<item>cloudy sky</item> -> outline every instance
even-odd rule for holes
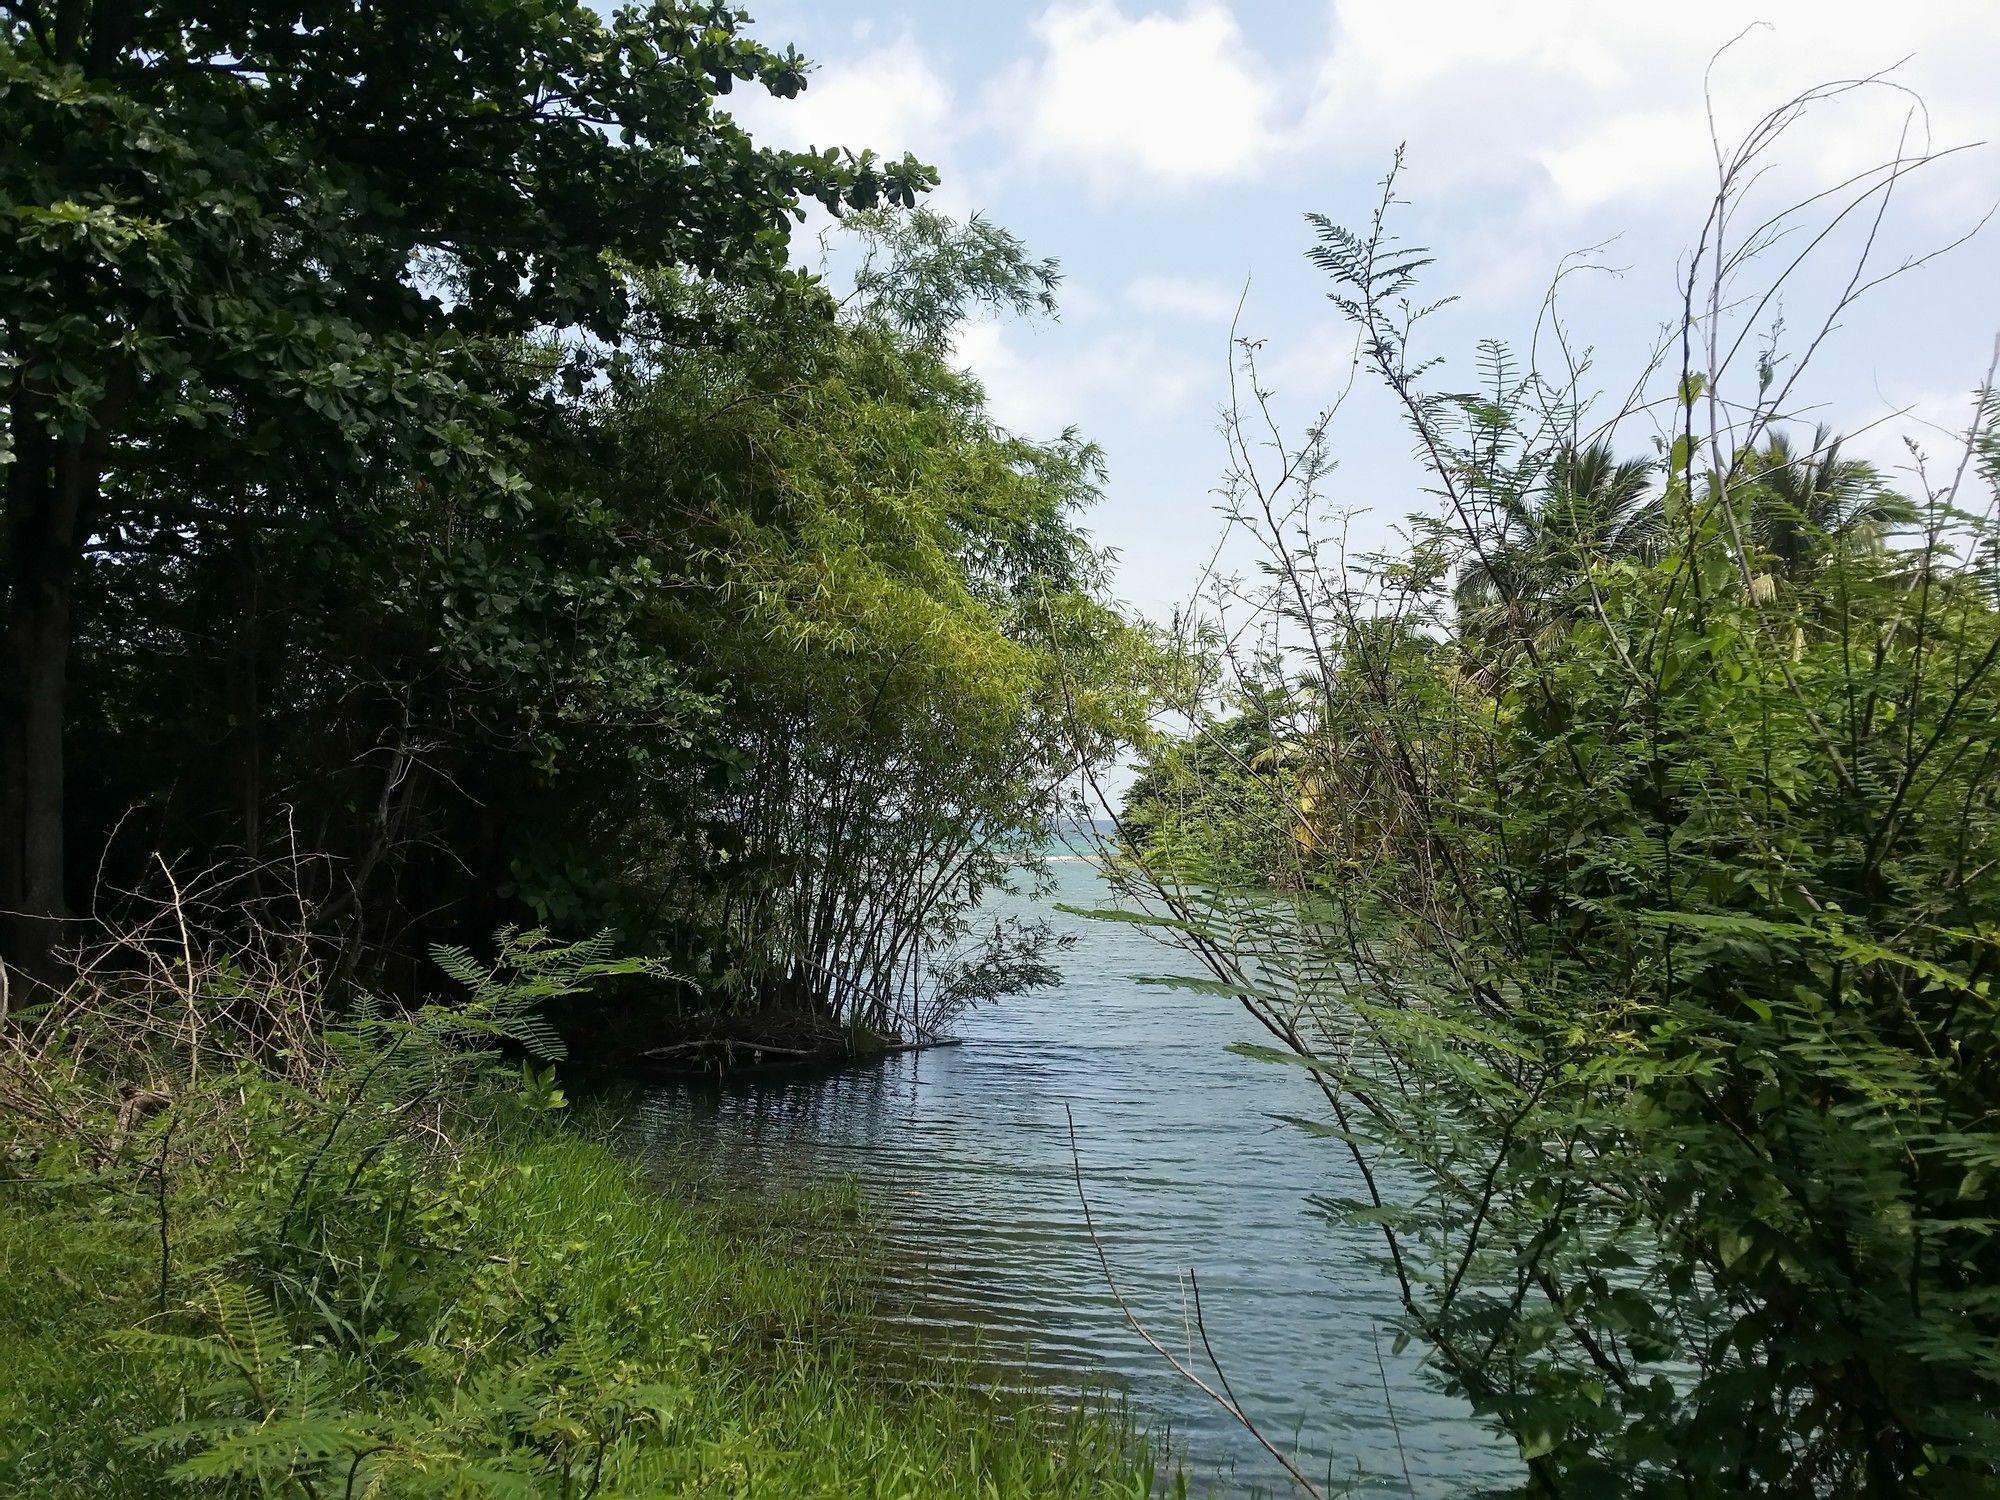
[[[773,143],[914,151],[944,174],[937,207],[987,213],[1065,269],[1060,321],[974,325],[959,343],[1005,424],[1041,437],[1074,425],[1106,448],[1111,482],[1091,529],[1120,555],[1120,593],[1155,612],[1184,598],[1218,530],[1213,489],[1225,460],[1217,428],[1236,307],[1289,414],[1302,414],[1343,384],[1352,354],[1306,251],[1308,211],[1359,225],[1398,143],[1407,144],[1403,233],[1437,252],[1427,290],[1459,297],[1425,336],[1446,387],[1472,384],[1474,340],[1490,334],[1526,347],[1554,272],[1574,252],[1592,269],[1564,282],[1564,314],[1615,407],[1676,303],[1677,267],[1699,232],[1714,177],[1705,97],[1726,140],[1800,88],[1893,68],[1893,84],[1842,97],[1798,125],[1772,156],[1760,190],[1772,202],[1817,193],[1898,148],[1984,143],[1906,178],[1876,245],[1882,270],[1961,236],[2000,198],[2000,0],[1685,0],[1673,6],[1574,0],[767,0],[754,6],[761,40],[796,44],[819,64],[801,101],[743,105],[757,134]],[[1941,451],[2000,334],[2000,222],[1949,254],[1881,288],[1842,320],[1809,379],[1812,414],[1865,433],[1869,453],[1897,462],[1905,434]],[[1419,504],[1407,440],[1380,404],[1350,403],[1335,430],[1338,499],[1376,532]],[[1811,328],[1846,276],[1862,216],[1833,236],[1774,307],[1792,330]],[[1651,434],[1643,424],[1619,432],[1621,444],[1643,453]],[[1757,21],[1723,56],[1703,89],[1712,55]]]

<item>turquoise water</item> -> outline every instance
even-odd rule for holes
[[[1170,1438],[1194,1482],[1228,1494],[1287,1493],[1285,1476],[1256,1442],[1131,1331],[1110,1292],[1079,1201],[1065,1107],[1073,1114],[1084,1189],[1118,1287],[1152,1335],[1214,1381],[1194,1322],[1189,1272],[1197,1279],[1208,1339],[1236,1394],[1264,1431],[1317,1476],[1366,1494],[1438,1496],[1470,1493],[1518,1472],[1511,1451],[1425,1382],[1414,1350],[1392,1354],[1393,1294],[1370,1234],[1331,1226],[1313,1200],[1353,1191],[1343,1149],[1271,1118],[1325,1112],[1302,1071],[1229,1054],[1229,1043],[1266,1038],[1233,1001],[1136,984],[1133,976],[1193,970],[1139,928],[1056,913],[1056,903],[1089,907],[1111,899],[1093,864],[1071,859],[1056,864],[1057,891],[1037,903],[1076,943],[1059,957],[1064,983],[968,1016],[953,1029],[964,1043],[825,1078],[656,1090],[644,1114],[662,1149],[693,1149],[734,1181],[781,1186],[836,1174],[857,1177],[885,1219],[891,1252],[881,1298],[912,1340],[976,1341],[987,1360],[1064,1391],[1109,1387],[1127,1393],[1137,1419]]]

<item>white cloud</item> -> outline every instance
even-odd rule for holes
[[[927,54],[906,37],[877,50],[821,66],[797,101],[799,132],[817,146],[867,146],[887,156],[937,149],[952,137],[952,90]]]
[[[1535,155],[1562,203],[1573,209],[1588,209],[1637,192],[1656,191],[1664,184],[1697,181],[1712,170],[1712,153],[1706,149],[1707,126],[1700,112],[1692,108],[1613,115],[1591,132],[1540,149]]]
[[[1449,180],[1539,196],[1539,211],[1568,218],[1616,201],[1654,202],[1675,212],[1714,179],[1702,79],[1710,64],[1717,131],[1728,146],[1763,113],[1808,87],[1902,65],[1891,76],[1928,105],[1930,138],[1939,145],[1990,137],[1997,124],[1991,81],[2000,70],[2000,7],[1989,0],[1930,0],[1893,7],[1867,0],[1687,0],[1673,7],[1578,0],[1333,0],[1331,42],[1303,139],[1315,146],[1382,158],[1395,142],[1410,141],[1414,165],[1428,184]],[[1825,185],[1892,153],[1913,97],[1894,88],[1875,86],[1820,107],[1778,153],[1791,181]],[[2000,184],[1990,152],[1981,172],[1987,185]]]
[[[1835,421],[1835,430],[1850,434],[1842,449],[1848,456],[1868,459],[1885,471],[1906,478],[1911,493],[1916,493],[1916,464],[1909,447],[1912,443],[1923,454],[1931,483],[1941,486],[1949,481],[1964,449],[1977,411],[1974,396],[1969,390],[1899,388],[1888,392],[1876,392],[1876,401],[1857,405],[1850,421]]]
[[[1357,387],[1357,362],[1361,353],[1357,332],[1344,321],[1318,314],[1293,322],[1280,337],[1272,338],[1257,352],[1257,385],[1285,403],[1290,414],[1312,413],[1330,406]]]
[[[926,201],[941,211],[963,218],[980,205],[984,184],[960,164],[959,152],[969,133],[965,109],[940,61],[906,32],[878,42],[872,27],[859,27],[850,39],[851,49],[817,56],[805,90],[793,100],[779,100],[754,89],[732,98],[728,106],[759,143],[791,149],[868,149],[893,162],[908,152],[938,171],[942,182]],[[813,210],[812,224],[824,228],[819,211]]]
[[[1183,187],[1251,175],[1272,143],[1275,91],[1230,11],[1216,0],[1190,0],[1177,11],[1147,10],[1129,16],[1120,0],[1059,0],[1031,23],[1038,53],[1030,62],[1004,76],[994,94],[995,109],[1025,119],[1021,148],[1030,163],[1082,176],[1106,192],[1137,184]]]
[[[1112,331],[1077,349],[1072,338],[1057,336],[1063,347],[1026,348],[1023,344],[1036,336],[983,318],[966,324],[956,340],[957,359],[980,379],[987,392],[989,411],[1002,426],[1029,437],[1046,439],[1081,421],[1089,430],[1092,415],[1109,409],[1142,412],[1148,420],[1161,420],[1182,412],[1197,395],[1213,389],[1212,372],[1187,354],[1142,331]]]
[[[866,51],[821,61],[808,78],[807,88],[794,100],[773,100],[757,94],[739,109],[760,139],[793,148],[868,148],[893,159],[909,151],[927,160],[952,141],[955,115],[952,89],[933,59],[907,35]]]
[[[1235,314],[1241,298],[1241,290],[1220,282],[1193,277],[1153,274],[1136,277],[1126,288],[1125,299],[1133,307],[1143,312],[1204,322],[1226,322]]]

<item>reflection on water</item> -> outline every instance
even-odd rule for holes
[[[839,1174],[860,1179],[891,1236],[885,1301],[917,1336],[976,1334],[983,1351],[1059,1389],[1125,1389],[1141,1422],[1169,1432],[1194,1481],[1234,1493],[1283,1492],[1283,1475],[1255,1443],[1125,1326],[1092,1247],[1073,1178],[1065,1104],[1073,1111],[1091,1209],[1121,1290],[1155,1337],[1204,1368],[1185,1277],[1196,1273],[1208,1335],[1235,1391],[1270,1436],[1310,1458],[1302,1467],[1375,1494],[1457,1495],[1511,1475],[1510,1452],[1422,1382],[1413,1349],[1398,1357],[1384,1328],[1395,1307],[1368,1234],[1330,1227],[1307,1200],[1354,1191],[1341,1149],[1271,1119],[1273,1113],[1319,1114],[1324,1106],[1301,1071],[1229,1055],[1227,1044],[1263,1036],[1229,1000],[1136,985],[1132,975],[1171,972],[1184,961],[1131,926],[1049,914],[1078,941],[1061,959],[1065,983],[968,1017],[956,1028],[965,1045],[902,1056],[876,1068],[793,1082],[657,1089],[647,1100],[646,1123],[662,1148],[693,1149],[734,1180],[781,1187]],[[1090,905],[1109,898],[1093,865],[1066,860],[1047,904]]]

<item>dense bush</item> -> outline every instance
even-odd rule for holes
[[[1836,1496],[2000,1493],[2000,1007],[2000,607],[1991,491],[2000,483],[2000,405],[1983,389],[1963,449],[1912,502],[1820,429],[1807,442],[1788,421],[1794,372],[1766,352],[1748,393],[1719,349],[1734,303],[1689,287],[1688,361],[1664,401],[1657,458],[1622,464],[1573,391],[1486,350],[1482,390],[1434,392],[1410,343],[1420,252],[1396,245],[1380,217],[1359,235],[1322,222],[1318,259],[1384,390],[1403,409],[1440,505],[1393,555],[1350,568],[1327,547],[1325,424],[1273,472],[1246,461],[1234,474],[1239,513],[1267,547],[1269,591],[1246,600],[1276,646],[1254,672],[1222,657],[1221,699],[1186,703],[1198,735],[1154,767],[1226,755],[1280,667],[1284,772],[1260,785],[1311,838],[1293,839],[1281,889],[1247,894],[1193,882],[1158,835],[1156,768],[1119,878],[1284,1044],[1262,1055],[1312,1070],[1331,1114],[1302,1124],[1349,1154],[1345,1221],[1370,1228],[1437,1379],[1518,1440],[1531,1494]],[[1255,828],[1210,830],[1211,849],[1253,845]]]
[[[775,1010],[829,1034],[924,1030],[956,1003],[1042,974],[1037,933],[971,942],[965,913],[1047,826],[1078,755],[1102,759],[1130,722],[1132,636],[1111,612],[1076,514],[1094,495],[1099,457],[1081,441],[1034,445],[997,429],[949,346],[969,310],[1051,311],[1057,273],[999,228],[915,209],[933,174],[912,160],[759,149],[715,101],[738,83],[790,98],[806,85],[803,60],[752,42],[736,9],[686,0],[604,14],[584,3],[469,0],[408,17],[205,5],[6,7],[0,26],[0,396],[0,609],[0,959],[32,978],[126,891],[166,899],[160,870],[278,861],[345,982],[416,995],[430,943],[466,941],[511,921],[575,934],[615,926],[627,950],[672,954],[683,983],[662,1008]],[[845,299],[790,267],[789,232],[809,201],[849,218],[863,258]]]
[[[84,896],[102,826],[64,818],[72,647],[100,589],[117,594],[129,566],[219,590],[193,624],[210,679],[232,678],[227,717],[185,744],[229,738],[236,832],[254,849],[273,782],[255,731],[279,706],[260,693],[258,666],[287,647],[257,628],[266,609],[288,614],[289,560],[340,605],[340,657],[370,666],[325,691],[352,701],[348,749],[409,766],[425,757],[410,735],[384,741],[382,730],[414,721],[416,681],[469,667],[489,694],[509,679],[554,670],[533,629],[478,639],[477,623],[532,602],[536,569],[520,565],[550,531],[589,524],[528,474],[561,432],[557,396],[598,376],[619,351],[631,312],[626,261],[747,285],[781,279],[801,197],[840,207],[909,206],[935,176],[915,162],[760,150],[714,101],[740,81],[787,98],[804,88],[804,60],[757,45],[732,7],[678,0],[604,14],[579,0],[458,0],[415,13],[284,5],[74,3],[6,6],[0,26],[0,467],[6,470],[5,654],[0,657],[0,905],[13,961],[36,963]],[[93,694],[82,705],[133,734],[144,727]],[[561,354],[530,358],[520,344],[555,339]]]

